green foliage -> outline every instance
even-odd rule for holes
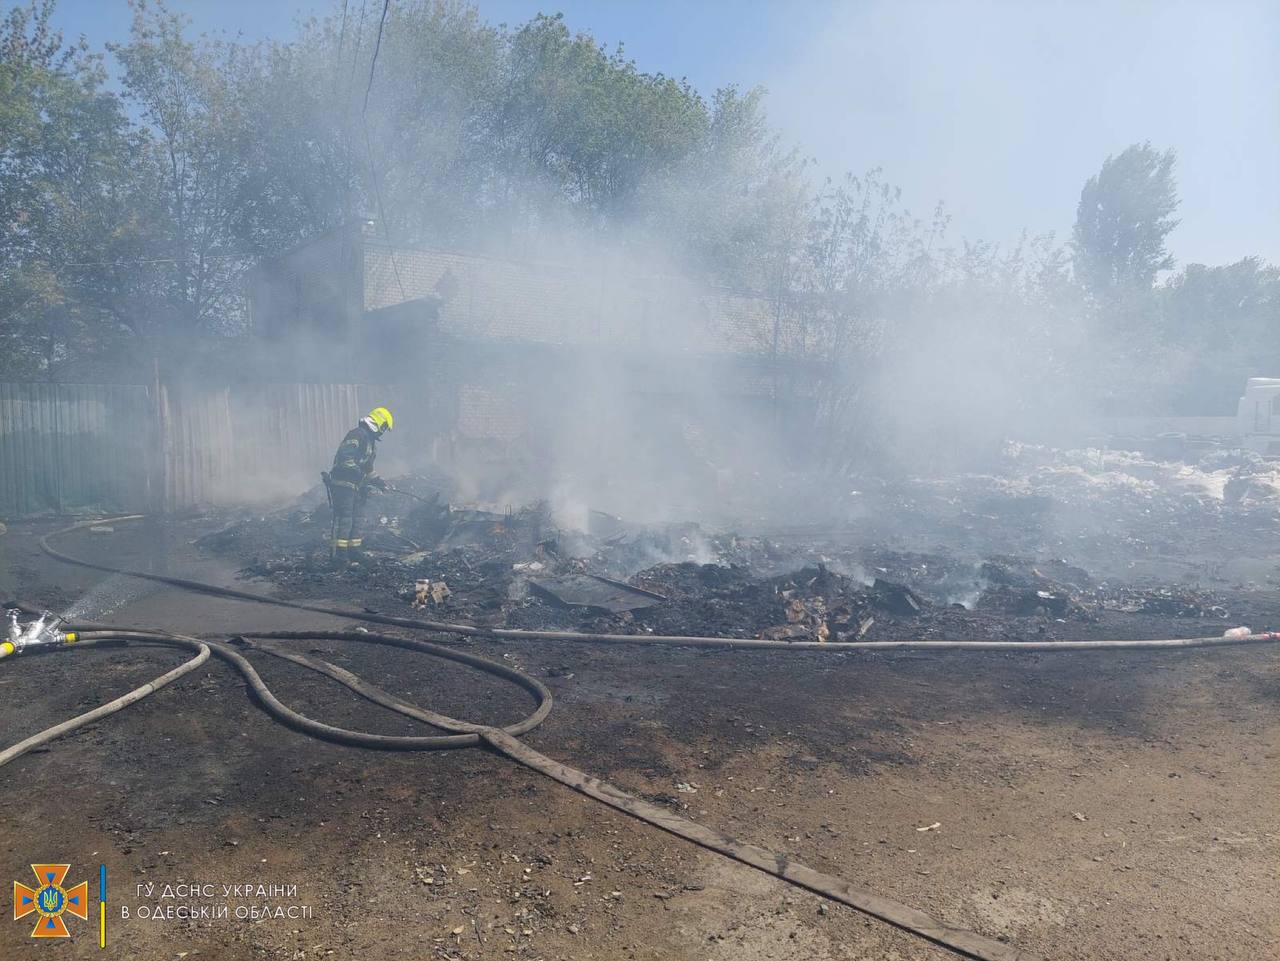
[[[686,82],[640,72],[619,47],[612,55],[585,34],[571,35],[561,16],[540,15],[510,36],[502,73],[498,139],[516,174],[551,180],[568,201],[602,215],[626,213],[642,183],[668,173],[704,139],[709,121],[703,101]]]
[[[259,198],[247,186],[251,153],[238,86],[240,51],[235,46],[212,42],[194,43],[184,36],[185,21],[162,8],[136,0],[131,42],[111,49],[124,70],[122,80],[125,96],[145,120],[144,136],[131,162],[153,186],[147,195],[146,216],[155,226],[154,240],[168,262],[151,272],[153,311],[161,322],[154,332],[170,351],[202,331],[216,329],[230,319],[239,293],[236,284],[252,253],[240,228]]]
[[[651,177],[645,185],[645,202],[639,216],[655,247],[664,248],[692,274],[708,276],[728,286],[771,291],[776,296],[790,281],[792,259],[803,242],[813,189],[807,178],[807,164],[795,150],[783,149],[763,110],[764,90],[756,87],[744,93],[732,86],[717,91],[711,100],[704,135],[665,177]]]
[[[532,257],[574,253],[564,241],[704,283],[752,291],[769,305],[757,339],[761,356],[802,361],[775,377],[778,396],[811,405],[817,429],[808,433],[838,467],[868,455],[869,423],[891,432],[928,422],[936,436],[913,438],[920,447],[941,450],[965,421],[1001,430],[1106,401],[1121,410],[1222,406],[1248,374],[1280,374],[1280,276],[1254,258],[1223,267],[1190,266],[1160,287],[1154,279],[1174,266],[1166,246],[1177,204],[1173,153],[1138,144],[1107,160],[1084,186],[1069,248],[1049,236],[1027,237],[1010,249],[978,241],[951,244],[944,207],[916,218],[880,172],[814,185],[810,161],[781,141],[766,112],[764,90],[729,86],[705,97],[683,80],[645,71],[625,55],[545,14],[515,27],[489,25],[472,6],[453,0],[393,0],[380,35],[377,5],[347,3],[301,25],[296,40],[255,44],[191,36],[187,23],[157,0],[134,0],[131,39],[109,51],[119,65],[120,94],[108,91],[102,58],[50,29],[51,0],[30,0],[0,20],[0,361],[7,377],[131,376],[126,364],[190,354],[200,343],[242,331],[244,270],[336,226],[367,217],[385,238]],[[895,407],[907,379],[924,414]]]
[[[1109,298],[1136,289],[1149,289],[1158,272],[1174,267],[1173,259],[1167,252],[1165,238],[1179,223],[1171,216],[1179,205],[1173,173],[1175,158],[1173,150],[1157,151],[1145,143],[1132,145],[1117,156],[1108,156],[1098,173],[1085,183],[1079,202],[1073,236],[1076,272],[1083,283],[1099,298]]]
[[[1173,365],[1181,374],[1168,388],[1168,403],[1179,412],[1198,413],[1205,411],[1233,412],[1242,382],[1250,376],[1274,376],[1280,369],[1280,270],[1253,257],[1215,268],[1193,263],[1159,290],[1161,338],[1174,356]]]
[[[133,250],[139,233],[128,157],[135,144],[117,100],[103,90],[105,75],[100,61],[81,44],[66,46],[50,25],[51,3],[34,1],[29,7],[13,7],[0,24],[0,363],[7,370],[53,372],[79,354],[105,352],[128,330],[135,287],[131,276],[112,265]]]

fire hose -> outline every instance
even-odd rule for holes
[[[239,671],[262,706],[277,720],[307,735],[337,743],[382,750],[430,750],[485,745],[512,760],[630,816],[836,902],[842,903],[967,957],[989,961],[1031,961],[1026,952],[986,936],[941,922],[922,912],[792,861],[789,856],[750,845],[632,796],[614,786],[546,757],[516,739],[545,720],[552,706],[552,695],[542,682],[506,666],[463,652],[426,642],[362,632],[275,632],[246,634],[233,640],[234,645],[272,655],[325,675],[375,703],[453,734],[429,737],[380,735],[338,728],[301,715],[277,699],[244,655],[231,644],[159,632],[93,627],[69,635],[75,649],[116,640],[196,648],[197,657],[144,686],[94,710],[34,736],[0,754],[0,766],[32,748],[127,707],[200,666],[213,653]],[[324,639],[387,644],[450,659],[507,679],[531,693],[538,702],[535,711],[517,724],[499,728],[458,720],[410,704],[335,665],[284,649],[272,640]],[[1065,650],[1149,647],[1201,647],[1280,640],[1280,633],[1165,641],[1009,642],[990,641],[795,643],[726,638],[618,635],[496,629],[388,616],[283,600],[189,580],[94,563],[60,552],[48,542],[51,537],[103,521],[82,522],[40,538],[40,547],[55,559],[91,569],[137,577],[201,593],[422,630],[499,638],[672,644],[676,645],[844,650],[892,649]],[[111,519],[108,524],[141,519],[141,514]]]
[[[65,563],[107,573],[125,575],[212,596],[229,598],[422,631],[509,640],[571,641],[593,643],[840,652],[855,650],[976,650],[1024,653],[1051,651],[1202,648],[1278,642],[1280,631],[1195,638],[1128,640],[1028,641],[959,640],[847,641],[843,642],[779,641],[750,638],[640,634],[619,634],[499,628],[403,617],[283,599],[176,577],[92,562],[66,554],[50,545],[51,538],[88,527],[145,519],[143,514],[79,522],[39,538],[39,545],[46,554]]]
[[[697,845],[872,916],[967,957],[987,961],[1031,961],[1031,956],[1013,946],[938,920],[918,910],[807,867],[784,854],[757,847],[635,797],[606,782],[551,759],[516,739],[540,724],[551,711],[553,695],[542,682],[505,665],[439,645],[387,635],[347,631],[268,632],[244,634],[226,643],[161,632],[88,625],[78,627],[73,644],[52,646],[50,650],[75,650],[122,642],[198,649],[197,657],[128,694],[27,739],[0,754],[0,767],[41,744],[119,711],[202,665],[212,652],[240,673],[263,708],[280,722],[307,735],[330,742],[379,750],[430,751],[483,745],[594,800]],[[335,665],[272,644],[272,640],[344,640],[390,645],[453,660],[513,682],[532,694],[537,703],[535,710],[519,722],[500,728],[458,720],[411,704]],[[453,733],[441,736],[381,735],[336,727],[302,715],[280,701],[237,647],[267,653],[327,676],[369,700],[411,718]]]
[[[94,709],[29,737],[0,752],[0,767],[42,745],[89,724],[118,712],[197,669],[209,659],[210,647],[200,640],[176,635],[167,635],[160,643],[197,650],[196,656],[181,665],[134,690]],[[70,643],[89,646],[100,643],[102,639],[95,634],[79,634]],[[112,640],[126,640],[132,637],[142,638],[143,634],[119,630],[109,633]]]

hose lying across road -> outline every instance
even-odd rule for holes
[[[842,903],[965,956],[986,961],[1030,961],[1030,955],[1013,946],[940,921],[920,911],[792,861],[787,855],[750,845],[630,795],[612,785],[539,754],[516,738],[541,724],[552,708],[552,694],[542,682],[504,665],[441,645],[380,634],[349,631],[253,632],[224,643],[162,632],[88,626],[79,630],[77,644],[55,648],[59,651],[121,641],[196,649],[198,656],[138,689],[0,752],[0,766],[41,744],[121,710],[201,666],[214,653],[241,674],[262,706],[279,721],[305,734],[331,742],[374,749],[423,751],[484,745],[587,796],[663,830],[834,901]],[[51,537],[87,526],[140,519],[140,514],[103,521],[82,522],[40,538],[41,549],[60,561],[113,574],[124,574],[200,593],[433,632],[527,640],[563,640],[712,647],[820,650],[932,649],[939,650],[1077,650],[1204,647],[1280,640],[1280,634],[1164,641],[1016,642],[988,641],[929,641],[820,643],[766,641],[754,639],[605,634],[497,629],[396,617],[278,599],[189,580],[90,562],[65,554],[48,543]],[[518,723],[499,728],[459,720],[410,704],[336,665],[295,652],[276,642],[291,640],[338,640],[390,645],[452,660],[505,679],[525,689],[538,702],[534,711]],[[322,674],[381,706],[450,733],[436,736],[393,736],[348,730],[310,719],[278,701],[241,650],[257,650]]]

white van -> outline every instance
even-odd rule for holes
[[[1243,446],[1265,455],[1280,455],[1280,378],[1250,378],[1247,382],[1245,392],[1238,405],[1237,426]]]

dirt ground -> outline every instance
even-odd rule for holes
[[[1280,648],[1264,647],[1179,652],[902,654],[704,651],[476,641],[465,648],[518,666],[549,684],[557,703],[547,722],[525,739],[540,751],[708,824],[1046,959],[1260,959],[1280,956]],[[943,960],[949,952],[665,835],[482,750],[419,755],[366,752],[315,741],[277,725],[250,700],[239,677],[215,661],[124,713],[18,760],[0,772],[0,870],[30,883],[30,862],[71,862],[68,884],[109,871],[108,951],[98,951],[93,924],[71,919],[72,940],[55,945],[29,939],[30,920],[0,923],[0,958],[245,959],[637,959],[653,961]],[[51,526],[14,525],[1,541],[0,595],[61,607],[87,593],[112,622],[206,633],[346,626],[336,619],[182,593],[66,567],[41,556],[33,539]],[[0,727],[5,745],[139,684],[179,661],[178,653],[120,649],[12,658],[0,665]],[[464,669],[397,649],[316,642],[326,657],[413,701],[459,717],[504,723],[526,712],[525,695]],[[288,664],[257,656],[263,676],[284,701],[331,724],[408,734],[412,725]],[[75,553],[241,586],[233,566],[174,539],[160,561],[144,536],[68,538]],[[1115,614],[1079,628],[1081,636],[1187,636],[1203,625],[1183,618]],[[1280,597],[1232,597],[1260,629],[1280,627]],[[139,911],[227,905],[231,917],[211,920],[139,919]],[[266,904],[309,915],[256,921],[234,915]],[[222,885],[297,885],[294,894],[223,893]]]

